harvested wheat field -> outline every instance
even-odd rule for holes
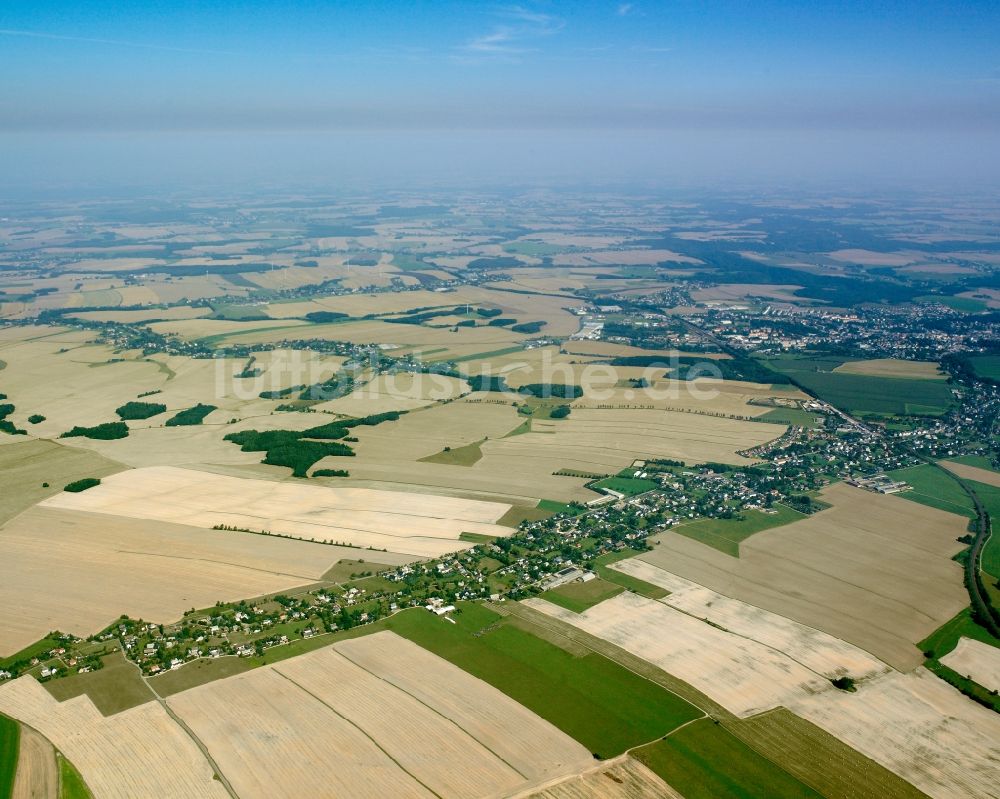
[[[545,334],[559,336],[570,335],[579,329],[578,319],[569,309],[580,307],[584,300],[570,296],[556,297],[538,294],[518,294],[500,289],[474,286],[461,286],[456,291],[439,292],[422,290],[402,292],[388,292],[319,298],[314,301],[318,307],[311,307],[306,310],[328,310],[345,313],[355,318],[373,314],[382,315],[399,314],[419,308],[447,309],[462,306],[500,308],[506,316],[517,318],[519,322],[546,320]],[[297,315],[304,311],[297,305],[280,303],[269,306],[269,313],[273,316]]]
[[[317,581],[337,560],[358,558],[358,549],[235,532],[205,529],[153,520],[39,506],[23,513],[0,529],[0,599],[6,620],[0,629],[0,654],[11,654],[55,629],[84,636],[100,631],[122,613],[159,622],[170,622],[190,608],[285,590]],[[398,565],[413,558],[379,552],[379,561]]]
[[[332,412],[357,417],[397,410],[408,411],[448,399],[453,399],[470,390],[468,384],[463,380],[433,373],[421,374],[403,373],[379,375],[345,396],[315,406],[315,410]]]
[[[349,487],[332,487],[247,479],[167,466],[136,469],[106,479],[101,485],[79,494],[63,493],[45,501],[41,506],[177,523],[208,529],[218,524],[288,534],[307,539],[375,548],[420,557],[432,557],[468,547],[458,539],[463,531],[495,536],[510,534],[510,530],[495,524],[510,505],[440,496]]]
[[[442,797],[500,796],[537,782],[573,773],[593,761],[589,753],[559,731],[495,689],[390,632],[380,632],[177,694],[168,699],[171,708],[196,732],[242,799],[332,795]]]
[[[950,559],[964,546],[955,540],[966,533],[966,519],[896,497],[868,492],[839,483],[824,489],[819,498],[833,506],[806,519],[758,533],[740,544],[740,558],[734,558],[686,537],[668,531],[655,537],[659,545],[639,558],[730,597],[752,604],[848,641],[898,669],[909,670],[923,662],[916,644],[968,605],[960,565]]]
[[[683,797],[643,764],[626,755],[616,762],[600,764],[583,774],[573,776],[540,790],[515,795],[524,799],[683,799]]]
[[[352,478],[374,485],[396,484],[434,486],[442,490],[459,489],[516,500],[549,498],[564,501],[593,499],[594,494],[583,487],[587,478],[554,475],[563,470],[604,475],[617,473],[637,459],[676,458],[692,462],[716,461],[734,463],[751,462],[734,452],[775,438],[785,430],[783,426],[653,410],[574,409],[570,417],[559,420],[534,419],[525,433],[525,417],[518,415],[509,396],[477,392],[460,401],[416,412],[366,431],[350,464]],[[483,457],[469,465],[448,465],[420,460],[443,452],[445,446],[454,449],[476,443]]]
[[[176,306],[168,308],[153,308],[138,310],[116,311],[82,311],[72,315],[77,318],[101,322],[113,322],[127,324],[168,320],[191,319],[212,315],[211,309],[206,307]]]
[[[659,357],[667,360],[672,357],[683,356],[704,358],[710,360],[726,359],[731,357],[722,353],[684,352],[677,350],[669,350],[647,349],[620,343],[586,339],[580,340],[569,340],[562,343],[561,349],[569,355],[574,355],[606,359],[624,356]]]
[[[414,486],[447,494],[456,491],[490,497],[504,497],[513,502],[531,502],[543,498],[561,499],[566,493],[572,498],[583,498],[593,495],[581,487],[586,480],[552,476],[562,465],[551,460],[511,469],[506,465],[494,465],[484,458],[472,467],[440,464],[420,460],[442,452],[446,446],[453,450],[478,443],[486,451],[492,444],[523,425],[524,417],[519,416],[509,397],[486,393],[473,393],[462,400],[412,412],[393,422],[386,422],[365,431],[360,442],[354,445],[357,456],[349,462],[352,481],[379,488],[397,486],[404,489]],[[337,465],[333,457],[317,464],[319,468]]]
[[[626,592],[602,602],[578,614],[537,598],[525,600],[525,604],[618,646],[693,686],[737,716],[746,717],[803,698],[836,690],[828,680],[787,655],[755,641],[720,629],[657,601]]]
[[[838,691],[791,702],[789,709],[827,731],[936,799],[977,799],[1000,796],[1000,716],[968,699],[942,680],[922,667],[909,674],[890,673],[861,685],[855,693]]]
[[[11,437],[0,444],[0,472],[3,476],[4,489],[0,496],[0,523],[4,522],[41,500],[57,493],[68,483],[87,477],[103,477],[125,469],[124,465],[107,459],[96,453],[44,440],[27,440]]]
[[[658,601],[731,632],[762,644],[787,655],[811,670],[828,678],[849,676],[857,680],[888,672],[889,667],[868,653],[842,640],[797,622],[718,593],[635,558],[631,558],[612,564],[611,568],[668,590],[670,594]]]
[[[665,261],[701,265],[703,261],[665,249],[632,249],[626,250],[593,251],[582,253],[562,254],[558,256],[558,261],[563,264],[584,266],[597,264],[604,265],[654,265]]]
[[[109,717],[103,717],[85,695],[59,703],[32,677],[25,676],[0,687],[0,711],[33,727],[52,742],[75,766],[97,799],[156,797],[160,799],[228,799],[228,794],[221,782],[213,778],[213,770],[192,739],[168,715],[159,703],[149,702]]]
[[[962,675],[968,677],[989,690],[1000,691],[1000,649],[973,639],[962,637],[954,650],[940,659],[942,663]]]
[[[150,330],[163,335],[175,335],[188,340],[195,340],[213,336],[250,335],[257,331],[263,332],[276,329],[282,333],[276,340],[283,338],[310,337],[308,333],[303,334],[302,329],[296,334],[294,328],[302,328],[310,331],[312,327],[307,321],[295,319],[275,320],[250,320],[244,321],[206,318],[172,320],[150,323],[148,326]]]
[[[711,304],[716,303],[746,303],[749,298],[764,298],[768,300],[796,304],[803,304],[803,298],[796,296],[795,291],[801,287],[794,284],[753,284],[725,283],[713,287],[692,291],[691,296],[694,301]]]
[[[59,795],[59,777],[54,748],[47,739],[31,727],[21,724],[20,729],[20,747],[11,799],[56,799]]]
[[[887,358],[856,361],[849,361],[835,368],[833,372],[865,375],[919,379],[932,379],[943,380],[948,376],[942,373],[938,363],[930,361],[911,361]]]
[[[668,458],[694,463],[709,461],[739,464],[750,462],[735,452],[776,439],[784,430],[784,426],[683,413],[641,409],[632,410],[579,408],[574,406],[571,416],[561,420],[532,422],[532,432],[491,442],[483,449],[488,457],[522,459],[527,465],[534,458],[543,458],[559,467],[593,471],[619,471],[635,459]]]
[[[702,378],[692,381],[681,381],[656,378],[662,370],[648,369],[647,379],[651,385],[651,389],[618,388],[598,398],[586,396],[574,402],[574,408],[625,409],[638,408],[681,411],[694,414],[745,417],[757,417],[774,410],[775,405],[759,404],[775,399],[784,402],[809,399],[806,395],[794,389],[745,382]]]
[[[960,477],[998,487],[1000,487],[1000,473],[989,469],[985,469],[969,465],[951,461],[942,461],[941,465]]]

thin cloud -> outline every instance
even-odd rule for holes
[[[630,3],[621,3],[618,7],[616,12],[618,16],[627,16],[632,12],[634,8],[634,4]]]
[[[119,47],[146,49],[173,52],[221,55],[237,55],[231,51],[189,48],[148,43],[90,37],[72,36],[14,29],[0,29],[0,35],[18,37],[84,43],[105,45]]]
[[[527,46],[530,41],[552,35],[563,29],[565,22],[561,18],[522,6],[504,6],[494,13],[504,20],[503,24],[496,25],[490,31],[472,38],[458,48],[467,55],[476,56],[516,56],[538,49]]]
[[[518,54],[524,52],[523,48],[513,46],[511,43],[514,36],[510,29],[501,27],[495,29],[490,33],[475,38],[466,43],[462,48],[470,52],[492,54]]]

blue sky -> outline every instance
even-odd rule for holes
[[[0,4],[0,173],[8,187],[129,185],[146,186],[296,182],[332,186],[339,181],[471,185],[477,181],[626,182],[697,186],[832,181],[852,187],[946,183],[994,189],[1000,174],[1000,2],[694,0],[455,2],[426,0],[365,2],[306,0],[177,1],[6,0]]]
[[[1000,3],[698,1],[630,2],[254,2],[64,2],[7,0],[0,10],[0,131],[564,129],[1000,129]]]

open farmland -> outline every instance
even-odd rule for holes
[[[940,464],[960,477],[989,485],[995,487],[1000,488],[1000,473],[991,469],[986,469],[953,461],[944,461]]]
[[[899,776],[846,744],[826,731],[784,708],[780,708],[749,718],[724,721],[723,726],[764,758],[777,764],[828,799],[858,799],[862,797],[892,797],[896,799],[926,799],[926,795]]]
[[[738,560],[671,531],[655,537],[659,545],[639,558],[701,585],[823,631],[858,646],[898,669],[912,669],[923,660],[915,644],[947,621],[968,604],[959,564],[950,559],[964,546],[955,540],[965,534],[965,518],[916,505],[898,497],[878,495],[838,483],[823,490],[820,499],[834,506],[803,520],[760,532],[742,543]]]
[[[314,409],[357,417],[397,410],[407,411],[426,406],[444,400],[453,399],[470,390],[468,384],[459,379],[437,374],[415,374],[406,372],[380,375],[346,395],[317,405]]]
[[[827,679],[786,655],[756,641],[722,630],[657,601],[625,592],[577,614],[540,599],[524,600],[528,605],[616,645],[688,683],[739,716],[745,717],[785,704],[793,699],[835,690]]]
[[[526,799],[654,799],[686,799],[664,782],[651,770],[631,756],[626,756],[614,763],[605,763],[593,767],[583,774],[573,776],[537,791],[515,795]]]
[[[909,674],[890,673],[861,685],[855,693],[837,691],[792,702],[788,707],[793,712],[825,730],[936,799],[977,799],[995,795],[1000,781],[1000,760],[995,743],[1000,737],[1000,715],[972,702],[923,667]]]
[[[848,412],[887,415],[941,415],[952,405],[954,399],[948,385],[939,378],[932,379],[895,376],[889,377],[871,373],[853,373],[840,370],[840,364],[826,359],[813,359],[794,356],[784,356],[767,361],[768,366],[787,375],[822,399]]]
[[[9,438],[0,443],[0,471],[3,475],[4,490],[0,495],[0,523],[4,522],[41,500],[59,492],[65,484],[87,477],[102,477],[124,470],[125,466],[105,458],[97,453],[66,446],[58,442]]]
[[[60,797],[59,788],[59,776],[54,748],[47,739],[31,727],[21,725],[20,734],[20,749],[17,761],[14,785],[11,799],[56,799]]]
[[[991,744],[1000,734],[1000,721],[994,713],[978,706],[922,668],[908,675],[889,670],[860,679],[856,692],[838,690],[797,661],[794,649],[788,655],[667,608],[664,603],[624,593],[578,615],[535,598],[525,603],[633,653],[700,690],[740,716],[749,717],[763,710],[784,706],[934,797],[971,799],[988,794],[1000,773],[1000,760]],[[658,771],[673,784],[680,785],[676,773]],[[682,739],[694,724],[675,733]],[[704,757],[704,747],[697,748],[697,757]]]
[[[384,346],[392,355],[426,351],[429,360],[443,360],[475,353],[517,347],[530,338],[528,334],[515,332],[507,328],[486,326],[457,328],[393,323],[380,320],[363,319],[327,324],[311,324],[295,327],[284,326],[273,322],[271,326],[258,322],[233,323],[227,322],[218,324],[237,326],[215,334],[220,345],[274,343],[297,339],[320,339],[358,344],[376,344]],[[170,323],[177,325],[206,325],[208,320],[195,320],[191,322]],[[193,338],[202,338],[213,334],[207,333],[203,336],[188,335]]]
[[[169,320],[192,319],[204,317],[211,315],[211,309],[202,307],[179,306],[164,308],[153,307],[143,310],[103,311],[82,311],[72,316],[89,321],[112,322],[126,324]]]
[[[78,697],[59,704],[34,678],[25,676],[0,687],[0,711],[33,727],[45,736],[72,762],[96,797],[131,799],[156,796],[165,799],[228,799],[229,795],[219,780],[213,778],[213,770],[195,743],[158,703],[150,702],[109,717],[101,716],[87,697]]]
[[[639,559],[631,558],[613,563],[610,568],[665,589],[670,593],[658,601],[721,628],[786,654],[809,669],[830,679],[847,675],[857,680],[887,672],[889,667],[865,651],[821,631],[721,594],[679,577]]]
[[[504,459],[506,469],[516,459],[527,469],[535,459],[544,459],[560,468],[602,473],[616,473],[636,459],[667,458],[693,463],[709,461],[743,464],[750,461],[734,453],[777,438],[784,431],[784,426],[748,422],[682,413],[640,409],[624,410],[574,408],[570,416],[563,420],[532,422],[532,432],[486,443],[483,448],[486,461]]]
[[[508,618],[480,604],[462,603],[452,623],[420,610],[401,612],[388,620],[387,627],[490,684],[544,718],[602,758],[618,756],[629,749],[663,735],[702,714],[701,710],[672,688],[615,661],[586,646],[581,646],[520,615],[521,604],[510,603],[499,608],[517,616]]]
[[[684,799],[743,799],[747,797],[767,797],[771,799],[819,799],[820,795],[770,761],[762,757],[720,725],[703,718],[661,740],[635,750],[633,757],[683,792]]]
[[[954,650],[940,658],[941,662],[961,675],[969,678],[991,691],[1000,691],[1000,648],[970,638],[962,637]]]
[[[748,382],[702,378],[692,381],[682,381],[657,378],[654,373],[651,390],[620,388],[603,392],[601,396],[585,396],[574,403],[574,407],[612,409],[645,408],[682,411],[698,414],[722,416],[759,417],[775,410],[775,404],[765,404],[775,400],[787,402],[809,399],[804,393],[790,386],[772,386]],[[652,370],[655,374],[661,370]]]
[[[947,376],[942,373],[938,364],[930,361],[914,361],[894,359],[872,359],[866,360],[848,361],[832,370],[838,374],[852,374],[917,379],[944,380]]]
[[[107,479],[99,487],[77,494],[64,493],[43,502],[44,507],[104,514],[208,528],[218,525],[287,534],[306,539],[379,549],[426,558],[468,547],[458,539],[463,531],[501,537],[511,531],[496,524],[510,505],[423,494],[385,491],[348,487],[329,487],[246,479],[171,467],[151,467],[129,471]]]
[[[616,474],[636,459],[674,458],[693,463],[712,461],[735,463],[750,462],[734,452],[774,439],[785,430],[780,426],[692,414],[642,409],[596,409],[575,407],[568,418],[555,420],[532,420],[529,432],[509,435],[522,426],[525,417],[515,412],[508,395],[477,393],[457,402],[415,412],[365,431],[349,464],[352,477],[377,487],[390,484],[427,486],[442,491],[463,490],[489,496],[506,496],[517,502],[547,498],[564,501],[593,499],[594,493],[582,487],[587,479],[553,475],[561,470],[603,475]],[[477,443],[481,457],[464,466],[423,460],[449,448],[454,449]]]
[[[199,736],[241,797],[319,796],[333,789],[338,795],[472,797],[497,795],[572,773],[592,761],[587,750],[495,689],[392,633],[383,632],[339,643],[325,649],[171,696],[168,704]],[[303,758],[317,768],[302,769]]]
[[[0,653],[9,655],[55,629],[86,636],[99,631],[123,613],[160,622],[172,621],[190,608],[274,592],[317,581],[339,559],[358,557],[359,550],[265,536],[193,527],[174,523],[52,507],[32,508],[0,528],[0,600],[6,609],[4,625],[0,629]],[[380,552],[380,560],[399,564],[409,558]],[[71,496],[83,497],[92,490]]]

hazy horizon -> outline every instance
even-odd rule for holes
[[[91,2],[8,3],[0,13],[0,158],[8,194],[91,188],[102,191],[188,185],[264,185],[272,182],[473,185],[481,182],[545,184],[662,182],[702,186],[740,182],[764,186],[786,183],[903,187],[983,185],[1000,178],[1000,7],[989,2],[847,4],[587,2],[360,4],[332,3],[164,3],[110,8]]]

